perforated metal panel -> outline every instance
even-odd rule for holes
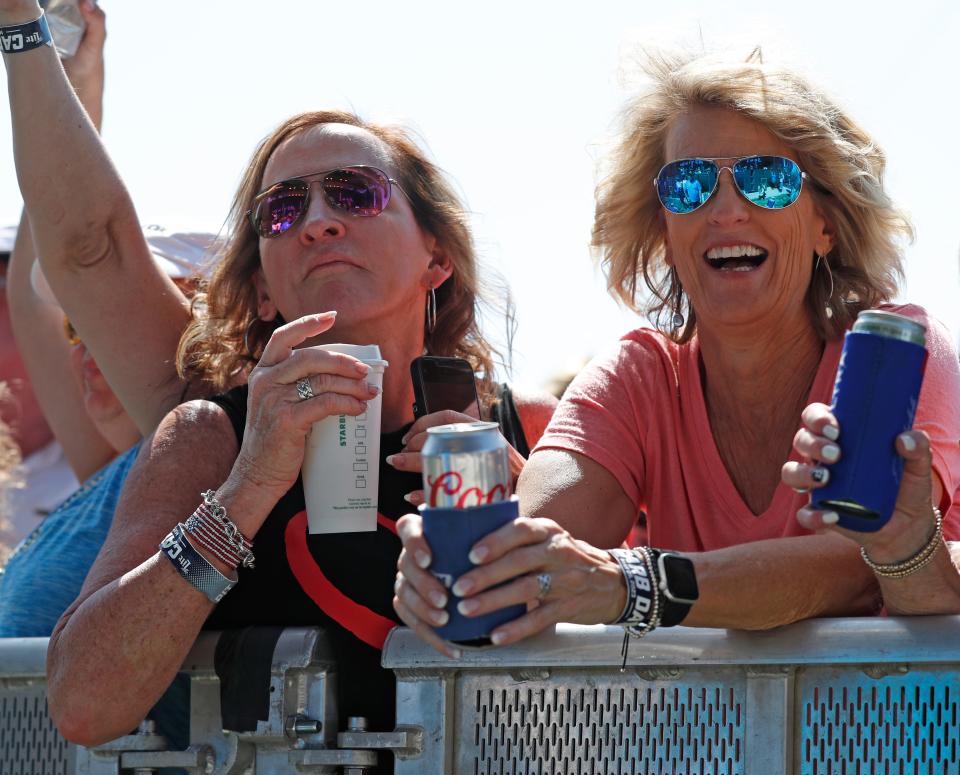
[[[737,677],[731,684],[718,682],[717,674],[690,670],[675,678],[645,680],[628,671],[620,681],[589,672],[555,673],[548,679],[518,682],[502,675],[477,674],[464,678],[458,690],[457,733],[457,772],[484,775],[575,773],[597,775],[636,773],[687,775],[739,775],[743,773],[744,683]]]
[[[811,668],[798,675],[799,725],[798,771],[802,775],[956,775],[960,770],[960,674],[950,669],[918,668],[878,677],[848,667],[843,669],[831,668]]]
[[[49,716],[44,685],[11,683],[0,683],[0,775],[65,775],[68,771],[70,757],[68,743],[56,730]]]

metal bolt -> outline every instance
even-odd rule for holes
[[[352,716],[347,719],[348,731],[354,732],[357,731],[366,731],[368,727],[368,722],[366,717],[360,716]]]
[[[145,719],[138,725],[137,734],[142,735],[154,735],[156,732],[156,726],[154,721],[149,719]]]
[[[297,715],[295,716],[288,716],[285,725],[285,732],[287,736],[292,738],[303,735],[319,734],[322,730],[322,722],[305,716]]]

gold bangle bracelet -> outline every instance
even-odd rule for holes
[[[910,575],[920,570],[931,562],[942,541],[942,516],[938,508],[934,507],[935,526],[933,532],[925,545],[912,556],[901,562],[885,564],[877,563],[869,557],[864,547],[860,548],[861,557],[876,575],[886,578],[900,579]]]

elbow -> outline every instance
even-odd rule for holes
[[[115,698],[106,707],[102,695],[98,695],[95,689],[101,682],[84,671],[81,666],[64,661],[58,653],[57,631],[50,641],[47,658],[47,697],[50,716],[61,735],[72,743],[88,747],[95,747],[123,735],[137,726],[138,721],[119,717],[123,715],[122,703]]]

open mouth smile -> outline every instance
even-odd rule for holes
[[[756,269],[763,264],[768,255],[767,251],[755,245],[745,244],[739,245],[710,248],[703,256],[711,267],[719,271],[748,272]]]

